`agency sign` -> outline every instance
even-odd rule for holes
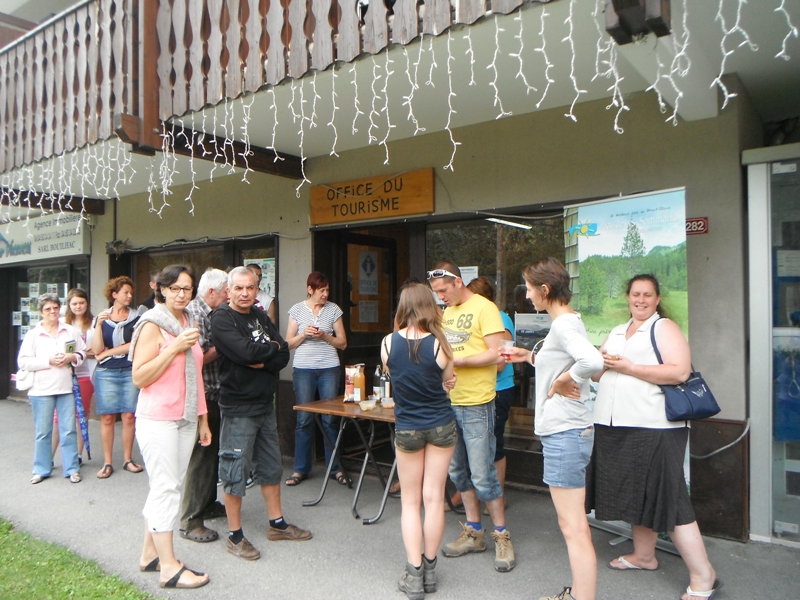
[[[10,264],[60,257],[88,254],[90,246],[89,241],[89,230],[86,222],[82,220],[80,215],[71,213],[52,215],[14,222],[0,226],[0,266]]]
[[[387,176],[385,175],[363,179],[316,186],[311,189],[310,208],[310,225],[345,223],[376,219],[390,219],[404,216],[434,213],[435,208],[434,197],[434,173],[432,168]]]

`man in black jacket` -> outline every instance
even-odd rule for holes
[[[310,532],[289,524],[283,519],[280,496],[280,484],[282,477],[282,461],[275,412],[274,399],[280,370],[289,363],[288,346],[264,311],[253,306],[258,290],[254,274],[244,266],[231,270],[228,278],[230,302],[211,313],[211,333],[219,355],[221,428],[219,474],[223,484],[224,498],[230,532],[227,541],[228,552],[248,560],[257,560],[261,554],[244,536],[241,524],[241,506],[246,487],[246,476],[252,469],[265,501],[270,524],[268,535],[269,541],[288,540],[302,541],[313,537]]]

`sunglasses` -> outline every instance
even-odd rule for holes
[[[427,272],[427,280],[436,279],[444,277],[449,277],[458,278],[459,276],[452,273],[446,270],[442,269],[435,269]]]

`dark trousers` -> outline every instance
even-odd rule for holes
[[[219,394],[207,394],[208,422],[212,438],[211,444],[205,447],[198,444],[194,446],[185,479],[185,486],[181,509],[181,528],[187,531],[204,525],[203,515],[206,510],[213,506],[217,498],[217,489],[219,456],[220,414],[218,402]]]

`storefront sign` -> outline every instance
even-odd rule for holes
[[[79,214],[66,213],[59,215],[51,215],[29,219],[0,226],[0,265],[19,263],[52,258],[88,254],[90,246],[89,241],[89,229]]]
[[[434,198],[434,172],[432,168],[408,172],[390,176],[383,176],[316,186],[311,189],[310,210],[310,221],[312,225],[344,223],[375,219],[389,219],[404,216],[433,213],[435,209]]]

